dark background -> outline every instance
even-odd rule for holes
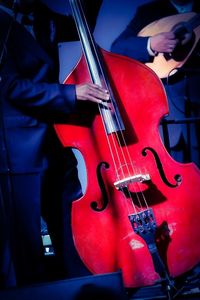
[[[113,41],[120,33],[125,27],[134,14],[137,6],[150,1],[151,0],[103,0],[101,8],[94,33],[95,41],[103,48],[110,51],[110,46]],[[61,66],[60,71],[60,78],[61,82],[65,79],[70,69],[77,61],[80,55],[79,48],[79,42],[74,42],[72,43],[66,43],[59,45],[60,57],[60,62]],[[70,14],[70,6],[67,0],[43,0],[48,6],[54,10],[63,14]],[[75,52],[77,47],[77,53]]]

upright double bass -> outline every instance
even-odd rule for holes
[[[200,260],[200,231],[198,230],[200,210],[200,171],[193,163],[183,164],[174,161],[164,147],[158,129],[162,117],[168,113],[168,108],[166,95],[160,80],[153,71],[143,64],[132,59],[111,53],[102,49],[95,43],[88,26],[80,0],[70,0],[71,6],[83,49],[83,55],[75,68],[65,80],[64,84],[79,84],[85,82],[92,82],[108,89],[110,96],[110,103],[109,107],[99,104],[96,110],[91,103],[81,110],[81,114],[75,114],[64,124],[55,124],[55,130],[64,147],[73,147],[80,151],[85,161],[87,176],[87,184],[85,194],[79,199],[74,201],[72,205],[72,229],[75,246],[83,262],[92,273],[99,274],[121,270],[125,287],[136,287],[154,284],[159,277],[169,280],[193,268]]]

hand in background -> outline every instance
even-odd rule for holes
[[[150,46],[153,51],[159,53],[172,53],[179,41],[176,37],[174,32],[170,31],[171,32],[163,32],[150,37]]]

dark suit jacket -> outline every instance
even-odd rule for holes
[[[62,119],[66,120],[68,114],[72,112],[76,106],[75,85],[63,85],[56,83],[58,78],[58,66],[57,43],[78,38],[72,16],[65,17],[52,12],[45,6],[41,4],[37,4],[34,21],[34,31],[37,41],[21,24],[13,22],[8,42],[4,43],[12,18],[0,9],[0,54],[3,47],[5,51],[0,70],[0,216],[0,283],[3,287],[15,285],[15,280],[19,284],[26,284],[40,281],[43,276],[43,267],[39,258],[41,254],[41,247],[40,214],[44,217],[48,224],[49,233],[54,237],[54,245],[56,252],[63,254],[60,265],[59,272],[55,271],[56,276],[67,270],[67,275],[85,271],[75,250],[71,233],[70,202],[81,195],[81,187],[77,176],[76,159],[72,151],[63,149],[53,129],[53,123]],[[87,1],[93,26],[99,7],[96,1]],[[68,260],[71,267],[72,271],[68,267]],[[11,267],[14,262],[14,273]]]
[[[1,101],[0,148],[0,172],[7,172],[9,167],[13,173],[33,172],[44,169],[48,165],[47,158],[48,147],[46,143],[49,129],[52,130],[50,122],[54,121],[54,117],[66,115],[74,111],[75,105],[75,89],[74,85],[62,85],[55,83],[58,78],[58,66],[57,43],[78,38],[74,22],[71,16],[66,17],[51,11],[42,4],[38,4],[35,14],[34,25],[34,29],[37,42],[31,34],[20,24],[14,21],[11,30],[6,46],[4,44],[6,35],[11,21],[11,17],[0,9],[0,49],[6,47],[0,71],[0,97]],[[96,18],[101,1],[92,4],[88,2],[87,9],[91,17],[91,23],[94,27]]]

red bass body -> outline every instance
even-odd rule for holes
[[[124,134],[132,162],[137,170],[149,174],[150,180],[136,184],[132,182],[129,187],[134,200],[142,192],[148,204],[153,210],[157,224],[156,243],[161,257],[171,276],[175,277],[193,268],[200,260],[200,233],[199,229],[200,203],[200,170],[193,164],[182,164],[173,160],[164,147],[159,132],[159,124],[164,115],[168,113],[167,98],[163,87],[159,79],[154,72],[144,65],[134,60],[101,50],[109,80],[125,127]],[[122,270],[123,279],[126,287],[136,287],[154,284],[159,277],[154,267],[152,259],[144,239],[133,231],[128,215],[135,213],[131,200],[115,187],[116,175],[111,152],[108,146],[108,139],[116,140],[117,149],[120,154],[124,146],[120,146],[114,132],[106,135],[101,116],[91,103],[78,114],[68,118],[67,124],[55,125],[55,129],[64,147],[72,147],[78,149],[84,158],[87,174],[87,184],[85,193],[80,199],[73,201],[72,212],[72,227],[74,242],[81,259],[92,273],[98,274]],[[77,66],[66,80],[64,84],[77,84],[91,81],[84,57],[82,57]],[[135,200],[134,207],[139,210],[138,202]]]

